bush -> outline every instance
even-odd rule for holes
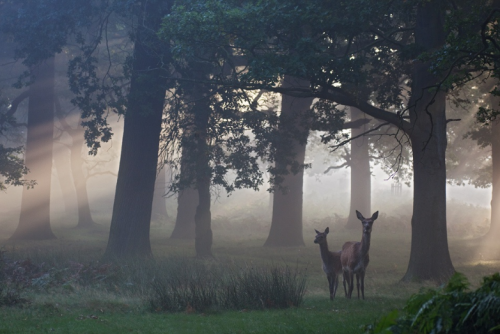
[[[161,277],[156,277],[152,284],[152,294],[149,301],[151,308],[155,311],[168,311],[172,312],[185,311],[203,311],[210,308],[231,309],[248,309],[285,308],[293,306],[300,306],[305,292],[305,276],[287,266],[283,267],[273,266],[256,269],[248,266],[243,268],[229,265],[214,265],[210,266],[202,263],[170,263],[169,267],[164,270],[165,275]]]
[[[436,290],[432,289],[413,295],[408,301],[400,317],[397,311],[393,311],[374,324],[367,326],[366,333],[476,333],[500,333],[500,273],[483,278],[482,285],[475,291],[468,291],[469,283],[463,274],[457,273],[450,280],[447,285]]]
[[[10,281],[7,276],[6,271],[6,263],[4,259],[4,251],[0,251],[0,306],[10,306],[19,305],[27,302],[27,299],[21,297],[22,285]]]

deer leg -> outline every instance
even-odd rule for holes
[[[348,295],[348,293],[347,295],[346,280],[347,280],[346,275],[347,275],[345,271],[342,272],[343,284],[345,295],[346,299]]]
[[[331,274],[329,275],[327,275],[328,280],[329,284],[330,298],[330,300],[333,300],[333,290],[334,280]]]
[[[364,294],[364,281],[365,273],[364,271],[360,273],[361,277],[361,289],[362,297],[363,301],[365,299]]]
[[[351,298],[352,296],[352,294],[354,286],[354,273],[350,271],[349,272],[349,297],[347,298]]]
[[[357,290],[358,298],[359,300],[360,296],[360,274],[356,273]]]
[[[335,298],[336,293],[338,285],[338,274],[335,273],[334,276],[334,281],[333,294],[333,298]]]

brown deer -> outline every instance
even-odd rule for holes
[[[373,214],[371,218],[364,218],[360,212],[356,210],[357,218],[362,221],[363,229],[363,233],[361,242],[347,242],[343,245],[341,255],[341,262],[344,274],[344,279],[347,280],[347,287],[346,297],[351,298],[354,286],[353,285],[353,280],[355,274],[356,276],[358,299],[361,286],[362,299],[365,299],[364,294],[364,282],[365,272],[369,262],[369,255],[370,241],[373,222],[378,218],[378,211]]]
[[[315,238],[314,243],[319,244],[322,261],[323,265],[322,267],[327,277],[329,284],[330,295],[330,299],[333,300],[335,296],[337,290],[338,282],[338,275],[342,273],[341,256],[341,251],[336,252],[332,252],[328,250],[327,235],[329,232],[329,227],[327,227],[324,232],[315,231],[317,234]],[[346,288],[344,279],[344,290],[347,296]]]

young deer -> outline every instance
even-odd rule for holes
[[[327,235],[329,232],[329,228],[327,227],[324,232],[315,231],[317,234],[315,238],[314,243],[319,244],[322,261],[323,265],[322,267],[327,277],[329,284],[330,295],[330,299],[333,300],[335,296],[337,290],[338,282],[338,275],[342,273],[341,256],[341,251],[336,252],[332,252],[328,250]],[[345,284],[344,280],[344,289],[347,295]]]
[[[345,297],[351,298],[354,286],[353,285],[353,280],[355,274],[356,276],[358,298],[359,300],[360,285],[361,289],[362,298],[365,299],[364,294],[364,282],[365,272],[369,262],[369,256],[370,240],[373,222],[378,218],[378,211],[373,214],[371,218],[364,218],[360,212],[356,210],[357,218],[361,220],[363,227],[363,233],[361,242],[347,242],[343,245],[341,255],[341,262],[344,274],[344,277],[347,281],[348,290]]]

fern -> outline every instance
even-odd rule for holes
[[[435,334],[444,333],[500,333],[500,274],[495,274],[484,278],[480,287],[475,291],[469,291],[469,282],[463,274],[456,273],[445,286],[435,289],[428,289],[410,297],[399,318],[395,319],[396,312],[392,312],[374,324],[366,327],[366,333],[431,333]]]

